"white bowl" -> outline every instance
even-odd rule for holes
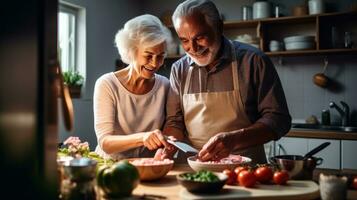
[[[299,50],[314,49],[315,45],[313,42],[288,42],[290,43],[285,43],[285,49],[288,50]]]
[[[187,158],[187,161],[189,165],[194,171],[207,170],[215,172],[221,172],[225,169],[228,169],[233,170],[238,166],[242,164],[250,163],[251,162],[251,158],[240,156],[242,160],[229,163],[218,163],[206,162],[202,162],[197,160],[197,156],[192,156]],[[236,155],[231,155],[227,158],[234,156],[238,156]]]
[[[285,37],[284,39],[284,43],[297,42],[314,42],[315,40],[315,36],[303,35],[296,35],[298,36],[293,36]]]

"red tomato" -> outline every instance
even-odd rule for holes
[[[255,185],[256,181],[256,176],[255,176],[253,171],[245,170],[244,170],[239,173],[238,178],[239,184],[245,187],[253,187]]]
[[[248,170],[248,168],[244,166],[239,166],[235,168],[234,171],[237,176],[238,179],[238,177],[240,172],[244,170]]]
[[[279,184],[277,185],[282,185],[286,184],[289,179],[289,175],[287,171],[285,170],[281,170],[283,171],[276,171],[274,174],[273,179],[274,183]]]
[[[353,179],[352,184],[352,189],[353,187],[356,191],[357,189],[357,177],[356,175]]]
[[[232,171],[228,169],[226,169],[222,172],[228,176],[228,178],[226,182],[226,184],[231,185],[235,185],[236,183],[236,178],[237,180],[236,175],[233,171]]]
[[[272,180],[273,176],[273,172],[271,168],[267,166],[261,166],[263,167],[258,167],[255,171],[254,173],[257,178],[257,182],[258,181],[261,183],[267,183]]]

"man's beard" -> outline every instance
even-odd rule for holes
[[[216,43],[213,48],[205,49],[204,51],[208,50],[209,52],[204,56],[200,59],[198,59],[186,52],[187,55],[199,66],[203,67],[208,65],[212,63],[215,59],[219,50],[219,44]]]

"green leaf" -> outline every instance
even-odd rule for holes
[[[67,85],[74,85],[79,86],[83,84],[84,78],[78,71],[67,71],[62,73],[64,83]]]

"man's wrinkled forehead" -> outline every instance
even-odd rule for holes
[[[185,23],[186,25],[188,24],[190,25],[191,24],[209,25],[206,21],[205,16],[201,13],[197,11],[195,12],[193,12],[184,16],[178,17],[174,22],[174,27],[177,29],[184,25]]]

